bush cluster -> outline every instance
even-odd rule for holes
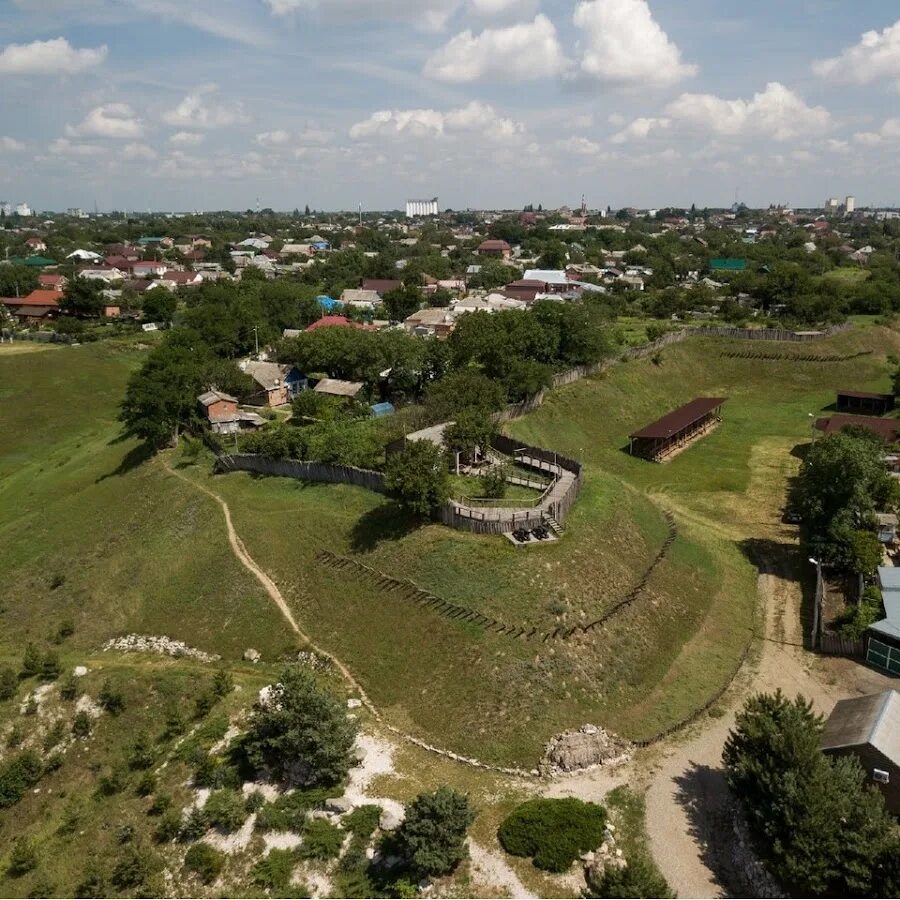
[[[536,867],[553,872],[565,872],[581,854],[595,849],[602,843],[607,816],[603,807],[573,798],[556,799],[534,799],[521,804],[504,821],[499,828],[498,837],[502,847],[512,855],[532,858]]]

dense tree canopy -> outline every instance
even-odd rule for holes
[[[883,798],[875,788],[865,785],[865,774],[855,757],[828,758],[819,749],[822,721],[802,697],[791,702],[779,692],[773,695],[762,694],[749,698],[726,742],[723,755],[728,783],[743,808],[760,850],[774,875],[793,896],[831,896],[840,897],[897,896],[900,886],[896,861],[900,846],[896,825],[885,810]]]
[[[432,877],[450,874],[466,855],[465,840],[467,831],[475,817],[470,807],[467,796],[445,786],[431,793],[422,793],[406,806],[405,818],[396,836],[397,847],[411,870],[418,877]]]

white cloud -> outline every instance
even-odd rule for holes
[[[309,124],[298,136],[301,142],[309,144],[327,144],[335,137],[332,131],[318,127],[313,124]]]
[[[45,41],[37,41],[27,44],[10,44],[0,54],[0,72],[7,74],[72,74],[100,64],[105,60],[108,50],[106,44],[96,48],[77,49],[71,46],[66,38],[61,37]]]
[[[173,109],[164,112],[162,118],[165,123],[177,127],[208,129],[233,125],[248,121],[240,102],[229,104],[209,104],[203,98],[216,92],[218,88],[214,85],[204,85],[190,93]]]
[[[613,144],[621,144],[633,140],[642,140],[647,138],[652,131],[670,128],[671,119],[663,117],[638,117],[610,139]]]
[[[756,93],[750,101],[741,99],[729,100],[710,94],[683,94],[667,106],[666,113],[673,119],[712,133],[731,136],[753,136],[783,141],[806,136],[817,136],[828,130],[832,122],[830,114],[823,106],[810,107],[796,93],[779,83],[773,82],[768,84],[763,92]]]
[[[507,118],[501,118],[491,106],[474,101],[465,106],[443,112],[433,109],[383,110],[374,112],[369,118],[355,124],[349,130],[350,137],[357,140],[378,137],[395,137],[399,136],[430,137],[447,136],[469,132],[478,132],[488,137],[507,138],[520,134],[524,130],[521,124]]]
[[[698,72],[697,66],[683,63],[679,49],[669,38],[654,18],[646,0],[585,0],[576,6],[573,21],[583,33],[585,46],[581,61],[581,70],[585,75],[614,84],[666,87]]]
[[[133,111],[127,104],[113,103],[99,106],[91,110],[78,126],[66,125],[66,132],[70,137],[83,136],[93,136],[120,139],[130,139],[141,136],[143,132],[143,124],[141,120],[133,115]]]
[[[98,145],[88,144],[73,142],[65,138],[57,138],[48,146],[51,153],[58,156],[81,157],[89,157],[102,155],[106,152],[106,148]]]
[[[489,76],[496,79],[515,81],[541,78],[558,74],[563,68],[564,58],[553,23],[545,15],[537,15],[532,22],[526,22],[503,28],[486,29],[476,36],[470,29],[459,33],[429,58],[424,66],[424,74],[428,77],[447,82],[468,82]]]
[[[0,150],[7,152],[20,152],[25,150],[26,146],[24,143],[8,136],[0,136]]]
[[[190,145],[196,145],[202,143],[206,136],[200,133],[185,131],[180,131],[171,135],[168,140],[172,144],[185,146]]]
[[[888,118],[877,132],[866,132],[856,133],[853,137],[853,142],[866,146],[875,146],[887,142],[897,142],[900,138],[900,118]]]
[[[123,149],[122,154],[123,158],[131,160],[153,160],[157,158],[157,153],[149,146],[142,143],[134,142],[126,145]]]
[[[286,130],[280,129],[266,132],[258,133],[255,138],[257,144],[264,147],[274,147],[286,144],[290,139],[290,135]]]
[[[461,5],[463,0],[382,0],[376,3],[371,0],[265,0],[273,15],[284,16],[294,13],[311,13],[325,20],[343,22],[376,21],[387,19],[412,22],[430,30],[441,29]]]
[[[838,56],[813,63],[813,71],[821,77],[844,83],[866,84],[880,79],[897,79],[897,85],[900,89],[900,20],[880,32],[873,30],[864,33],[857,44],[846,49]]]

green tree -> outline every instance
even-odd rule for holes
[[[170,323],[174,317],[178,303],[177,298],[174,293],[161,287],[146,292],[143,296],[142,304],[143,318],[146,322],[165,323]]]
[[[106,302],[103,297],[101,283],[96,280],[76,276],[68,281],[59,307],[69,314],[81,316],[99,316]]]
[[[383,303],[389,319],[393,322],[401,322],[418,310],[422,304],[421,292],[413,285],[401,285],[401,286],[385,293],[383,297]]]
[[[36,868],[38,863],[38,856],[37,847],[32,837],[22,836],[12,842],[7,869],[8,874],[14,878],[18,878]]]
[[[429,385],[425,394],[425,405],[436,420],[443,420],[451,418],[463,409],[470,408],[491,412],[501,409],[506,401],[505,389],[494,380],[471,368],[465,368],[450,373]]]
[[[385,486],[388,493],[397,499],[401,505],[416,515],[424,517],[444,504],[450,496],[450,485],[447,458],[443,449],[429,440],[409,442],[404,449],[388,456],[385,467]]]
[[[266,701],[257,703],[244,745],[248,757],[255,766],[268,766],[280,779],[314,786],[332,786],[341,782],[350,767],[357,727],[354,721],[348,719],[343,705],[319,686],[311,674],[298,667],[288,667],[283,671],[279,682],[273,686]]]
[[[883,862],[900,848],[896,831],[878,790],[865,784],[865,775],[857,759],[850,757],[827,758],[818,750],[823,722],[804,698],[789,700],[779,693],[755,695],[746,702],[725,745],[723,756],[728,784],[743,808],[760,852],[767,858],[771,871],[790,893],[809,896],[881,896],[896,888],[894,867],[885,867]]]
[[[465,840],[467,831],[475,817],[466,795],[459,793],[448,787],[443,786],[431,793],[423,792],[407,805],[405,818],[396,835],[397,848],[416,877],[436,877],[451,873],[466,855]]]
[[[445,429],[444,440],[448,450],[452,453],[460,453],[465,459],[471,459],[479,447],[483,454],[490,446],[490,440],[496,430],[488,414],[483,409],[465,409],[459,414],[454,422]]]
[[[0,296],[7,297],[23,297],[39,287],[38,274],[34,267],[15,264],[11,265],[0,265]]]

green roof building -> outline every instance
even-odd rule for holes
[[[710,270],[714,272],[740,272],[745,270],[747,265],[746,259],[734,258],[715,258],[710,261]]]

